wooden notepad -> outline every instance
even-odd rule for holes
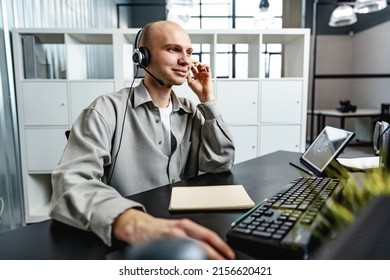
[[[242,185],[217,185],[215,186],[177,186],[172,188],[171,198],[169,208],[172,211],[195,210],[218,210],[241,209],[251,209],[255,204],[252,199],[251,199]]]

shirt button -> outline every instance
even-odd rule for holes
[[[174,179],[172,179],[172,183],[175,183],[177,181]]]
[[[157,118],[155,122],[158,123],[161,121],[158,119]]]
[[[162,143],[161,139],[158,143],[160,146]]]

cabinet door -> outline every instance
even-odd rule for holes
[[[258,81],[241,81],[231,80],[229,81],[217,81],[217,94],[218,106],[222,114],[223,118],[227,123],[234,124],[254,124],[258,122]]]
[[[292,126],[284,125],[277,125],[273,126],[262,126],[260,132],[260,155],[264,155],[275,151],[282,150],[288,151],[299,152],[300,150],[300,143],[301,127],[297,125],[290,125]]]
[[[302,114],[302,81],[280,80],[270,80],[268,81],[262,81],[261,90],[261,122],[276,123],[293,123],[297,124],[301,122]]]
[[[63,150],[66,144],[65,129],[25,129],[26,145],[27,161],[28,171],[41,171],[45,172],[50,171],[56,166],[62,156]]]
[[[82,111],[84,109],[89,105],[99,96],[105,94],[110,93],[114,91],[114,82],[107,82],[96,81],[92,82],[71,82],[70,85],[71,107],[72,115],[72,124]]]
[[[235,155],[235,163],[237,163],[251,159],[257,157],[257,144],[258,126],[230,126],[229,129],[232,134],[234,139],[235,149],[236,150]]]
[[[66,82],[23,82],[22,85],[24,120],[24,125],[68,125],[68,109],[67,86]]]

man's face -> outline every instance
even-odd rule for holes
[[[158,27],[154,30],[153,37],[153,46],[149,47],[151,59],[148,69],[156,76],[160,79],[163,80],[166,85],[181,85],[189,74],[191,63],[192,48],[191,41],[187,33],[182,29],[175,25],[168,25],[163,28]]]

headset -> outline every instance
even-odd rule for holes
[[[135,65],[143,69],[163,87],[166,84],[162,80],[158,78],[145,68],[149,65],[150,61],[150,54],[149,50],[145,47],[141,46],[140,48],[139,46],[140,42],[144,29],[145,28],[141,28],[138,32],[135,38],[134,46],[134,50],[132,55],[132,59]]]
[[[142,37],[143,32],[144,28],[143,28],[139,30],[135,38],[133,55],[132,56],[133,63],[140,67],[144,69],[145,68],[148,66],[150,60],[150,56],[149,51],[146,47],[139,47],[141,37]]]

